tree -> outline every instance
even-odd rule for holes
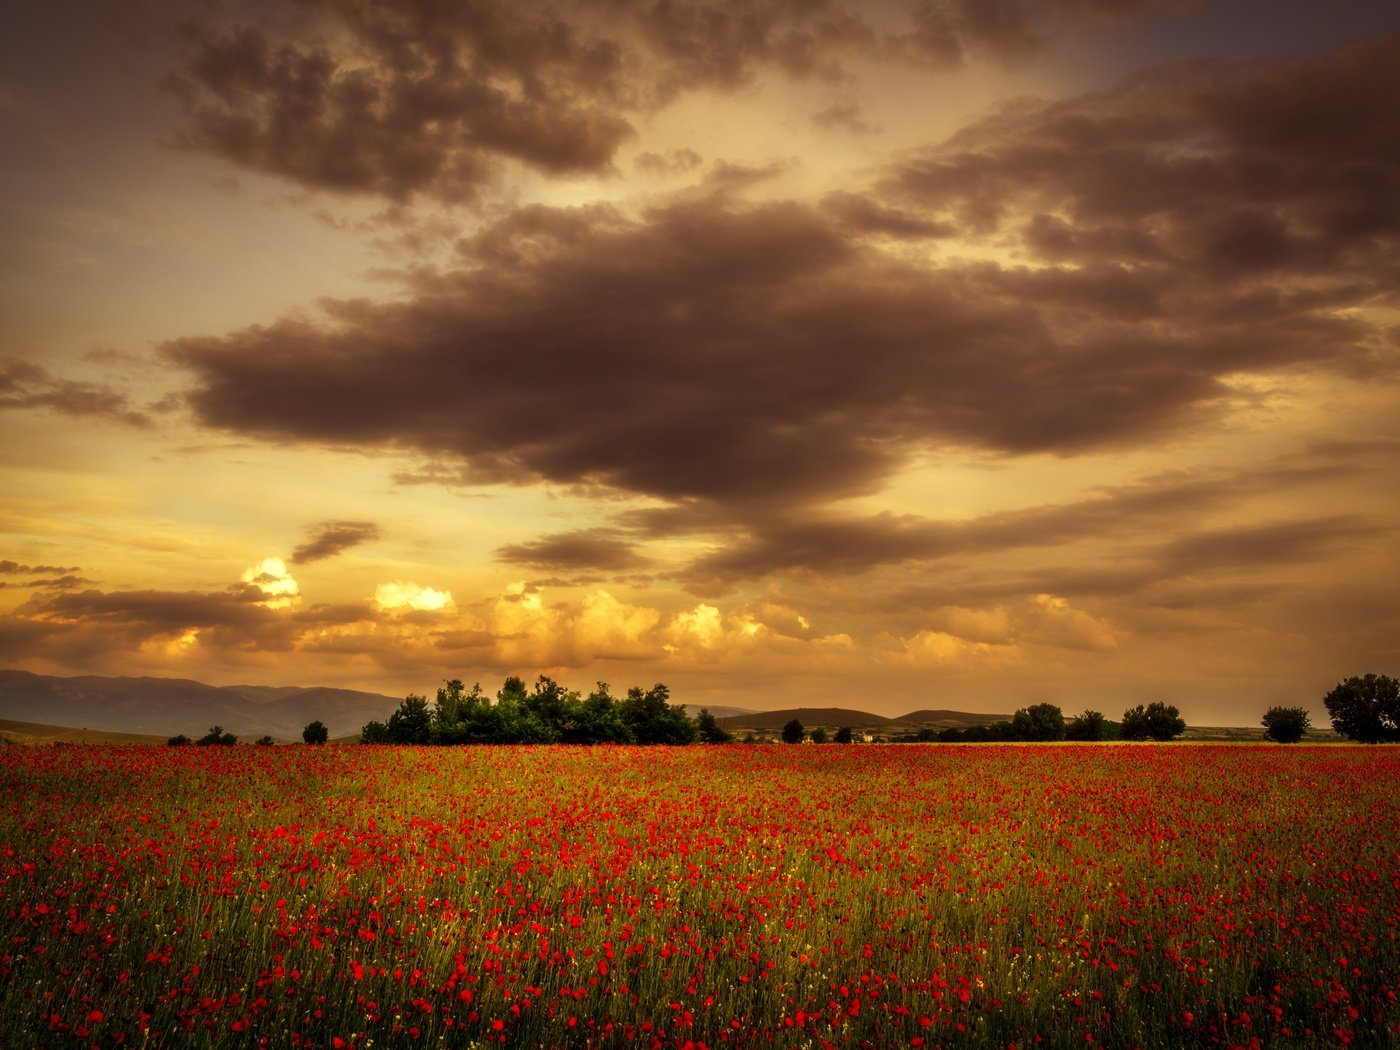
[[[696,726],[700,741],[709,744],[720,744],[732,741],[732,734],[719,726],[717,720],[706,708],[702,708],[696,717]]]
[[[316,745],[325,744],[328,739],[328,728],[319,720],[315,720],[305,727],[302,734],[304,742],[309,745]]]
[[[821,727],[816,727],[810,732],[809,737],[814,744],[826,744],[828,739],[827,734],[825,729]]]
[[[388,742],[396,744],[428,744],[431,740],[431,716],[426,697],[409,693],[390,717],[387,724],[387,734]]]
[[[388,728],[384,721],[374,720],[362,726],[360,744],[385,744],[390,743]]]
[[[1335,730],[1342,736],[1365,743],[1400,742],[1400,682],[1388,676],[1367,673],[1363,678],[1354,676],[1338,684],[1323,699]]]
[[[838,744],[849,744],[853,742],[853,732],[851,728],[847,726],[841,726],[836,732],[834,738],[834,742]]]
[[[1127,740],[1144,740],[1167,741],[1181,735],[1186,730],[1186,723],[1175,706],[1156,701],[1145,706],[1139,705],[1124,712],[1122,724],[1122,737]]]
[[[1021,741],[1050,741],[1063,739],[1065,735],[1065,724],[1062,712],[1058,706],[1048,703],[1042,703],[1016,711],[1011,724],[1011,732],[1014,739]]]
[[[237,742],[237,737],[230,733],[225,733],[220,725],[214,725],[206,735],[195,742],[198,746],[234,746]]]
[[[1102,713],[1095,710],[1085,710],[1081,715],[1074,718],[1065,726],[1065,739],[1075,741],[1098,741],[1110,739],[1111,724]]]
[[[167,746],[185,746],[192,743],[191,738],[184,734],[179,734],[168,739]]]
[[[781,732],[781,738],[784,743],[789,744],[795,744],[799,743],[803,740],[805,733],[803,725],[798,719],[793,718],[784,725]]]
[[[267,747],[274,746],[274,739],[269,735],[264,735],[255,742],[257,746]]]
[[[687,716],[683,708],[669,703],[669,688],[662,683],[658,683],[645,693],[638,687],[632,687],[621,705],[621,718],[636,743],[678,745],[693,743],[697,735],[695,723]]]
[[[1268,709],[1262,719],[1266,739],[1285,744],[1295,743],[1301,739],[1310,728],[1310,714],[1305,708],[1275,706]]]
[[[594,690],[579,704],[573,727],[564,735],[566,742],[584,744],[617,743],[633,743],[631,731],[623,720],[621,704],[610,692],[609,684],[599,681]]]

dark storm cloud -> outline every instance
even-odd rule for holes
[[[290,319],[217,338],[183,338],[165,349],[195,377],[187,400],[203,424],[268,439],[395,448],[423,456],[436,480],[463,484],[542,481],[665,500],[618,523],[650,536],[727,529],[738,539],[690,569],[695,579],[737,579],[807,563],[853,571],[873,562],[1065,539],[1143,519],[1163,501],[1207,498],[1212,482],[1189,479],[979,523],[979,531],[895,516],[850,521],[822,510],[833,499],[873,491],[913,453],[957,445],[1003,454],[1082,452],[1130,447],[1219,419],[1242,394],[1230,384],[1239,373],[1376,375],[1393,367],[1394,341],[1361,313],[1400,288],[1400,160],[1393,135],[1400,90],[1400,37],[1284,69],[1180,67],[1132,79],[1112,90],[1063,102],[1012,105],[894,169],[875,191],[804,203],[747,204],[724,192],[684,197],[632,219],[608,207],[522,208],[463,242],[460,270],[416,275],[402,303],[333,302],[324,323]],[[890,241],[953,233],[1001,240],[1010,235],[1042,260],[1037,268],[927,259],[883,248]],[[511,560],[574,554],[558,536],[506,549]],[[1311,118],[1316,104],[1342,115],[1330,123]]]
[[[76,417],[104,417],[135,427],[149,427],[152,423],[148,416],[131,408],[125,395],[104,385],[58,378],[42,367],[26,362],[0,362],[0,409],[45,409]]]
[[[1022,99],[894,169],[882,188],[907,207],[923,204],[937,217],[987,234],[1010,233],[1041,260],[1102,267],[1132,267],[1156,284],[1166,310],[1230,310],[1251,304],[1242,291],[1223,299],[1205,293],[1210,284],[1251,288],[1267,321],[1320,308],[1328,294],[1353,305],[1369,294],[1394,295],[1400,213],[1400,152],[1395,131],[1400,119],[1400,36],[1389,36],[1320,60],[1234,68],[1194,62],[1140,74],[1109,90],[1055,103]]]
[[[740,89],[768,69],[796,78],[844,79],[846,61],[857,56],[943,66],[960,62],[968,52],[1010,61],[1036,50],[1043,4],[977,0],[899,5],[892,29],[877,26],[860,4],[751,0],[743,5],[703,0],[573,0],[547,6],[487,1],[444,5],[415,0],[328,0],[279,11],[280,26],[268,29],[268,16],[190,22],[185,29],[186,60],[167,76],[167,85],[184,103],[188,120],[177,141],[237,164],[320,189],[378,195],[402,201],[420,193],[453,201],[471,198],[494,179],[500,160],[517,161],[548,174],[610,172],[617,148],[632,135],[632,120],[693,89]],[[862,131],[858,110],[838,104],[818,119]],[[1102,4],[1071,3],[1071,7],[1099,15]]]
[[[293,564],[305,564],[329,558],[355,546],[376,540],[380,537],[379,527],[373,522],[333,521],[318,524],[310,529],[311,535],[307,541],[294,549],[290,559]]]
[[[637,568],[647,564],[647,560],[638,554],[634,544],[617,531],[610,529],[589,529],[548,535],[529,542],[502,546],[496,550],[496,557],[502,561],[544,570],[567,572],[583,569],[618,571]]]

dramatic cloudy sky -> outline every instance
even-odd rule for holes
[[[0,33],[0,309],[0,665],[48,673],[155,674],[224,683],[336,684],[398,693],[544,671],[573,686],[668,683],[679,701],[759,707],[841,704],[889,714],[926,706],[1003,712],[1048,699],[1070,714],[1165,698],[1194,723],[1253,724],[1270,703],[1312,705],[1343,676],[1400,671],[1400,16],[1392,0],[562,0],[88,1],[22,5]]]

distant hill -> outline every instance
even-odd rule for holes
[[[923,709],[900,716],[891,721],[918,726],[929,726],[939,728],[961,728],[974,725],[985,725],[1001,721],[1011,721],[1013,716],[1009,714],[987,714],[939,709]]]
[[[835,707],[819,708],[800,707],[716,718],[718,723],[724,729],[779,730],[794,717],[806,728],[821,727],[881,728],[892,723],[892,719],[859,710]]]
[[[692,718],[696,717],[702,709],[708,710],[717,720],[724,718],[755,714],[754,709],[733,706],[706,704],[684,704],[683,707],[687,715]]]
[[[47,676],[14,670],[0,670],[0,718],[49,725],[57,724],[99,731],[156,735],[163,739],[182,733],[198,738],[216,723],[247,742],[267,734],[281,740],[300,740],[303,728],[313,720],[323,721],[332,737],[356,734],[367,721],[388,718],[402,698],[354,690],[320,687],[213,686],[191,680],[147,677]]]

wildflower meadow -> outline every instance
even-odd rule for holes
[[[468,1047],[1145,1046],[1298,1047],[1400,1044],[1400,753],[1380,746],[1047,745],[575,747],[12,747],[0,753],[5,802],[0,828],[0,1047]]]

